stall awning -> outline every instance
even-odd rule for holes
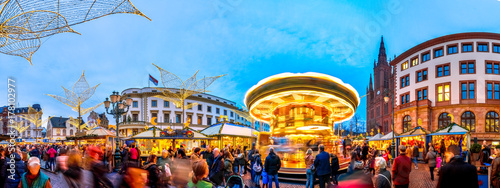
[[[189,129],[193,132],[193,136],[192,138],[180,137],[162,137],[161,134],[162,130],[158,128],[157,127],[155,131],[152,130],[155,128],[149,128],[149,129],[131,137],[129,138],[132,139],[213,139],[208,137],[190,128]],[[154,137],[153,135],[154,132]]]
[[[368,141],[376,141],[380,139],[383,135],[379,133],[378,132],[375,136],[371,137]]]
[[[401,134],[401,135],[397,136],[400,137],[410,137],[415,136],[426,135],[430,133],[430,132],[426,130],[420,126],[419,126],[414,129]]]
[[[231,136],[252,137],[256,137],[257,130],[251,128],[243,125],[239,125],[230,123],[219,123],[221,124],[216,124],[206,128],[201,131],[201,133],[206,135],[209,136],[218,136],[222,135],[227,136]]]
[[[394,132],[391,132],[383,136],[379,139],[377,140],[390,140],[394,137],[393,136]],[[398,134],[394,135],[395,138],[399,136],[397,135]]]
[[[90,130],[86,131],[85,135],[91,135],[104,136],[115,137],[116,135],[116,133],[114,133],[111,131],[104,128],[100,126],[96,127]]]
[[[461,135],[465,134],[469,132],[468,130],[456,124],[452,124],[452,125],[445,127],[429,135]]]

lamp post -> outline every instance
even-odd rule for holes
[[[395,157],[395,141],[394,137],[395,133],[394,126],[394,94],[392,93],[387,89],[385,89],[385,95],[384,100],[387,104],[388,103],[390,99],[392,102],[392,109],[393,107],[392,114],[392,131],[393,135],[392,136],[391,153],[393,160]]]
[[[120,159],[121,161],[119,146],[119,119],[122,115],[127,113],[132,102],[132,98],[126,98],[125,100],[121,101],[121,97],[118,92],[114,91],[110,97],[105,99],[104,103],[106,111],[106,113],[111,115],[115,118],[116,122],[116,139],[115,160],[115,171],[118,172],[120,168]],[[111,110],[109,111],[110,106]]]

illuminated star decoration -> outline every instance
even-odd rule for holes
[[[47,118],[49,119],[42,120],[43,110],[42,108],[40,111],[38,111],[30,106],[29,105],[28,114],[21,114],[20,117],[28,121],[36,126],[37,128],[48,122],[48,120],[52,118],[52,117]]]
[[[171,101],[175,106],[183,110],[183,117],[184,115],[184,110],[189,109],[198,105],[198,103],[191,103],[186,105],[185,100],[190,96],[201,93],[207,92],[209,91],[204,90],[209,86],[216,80],[224,75],[202,78],[204,79],[197,80],[197,75],[198,71],[191,77],[185,81],[182,81],[179,77],[174,74],[167,71],[154,64],[152,64],[158,68],[161,74],[161,80],[164,88],[157,88],[164,95],[155,95],[154,97],[160,98],[167,101]],[[174,88],[179,89],[178,92],[169,90],[168,88]]]
[[[80,34],[69,27],[112,14],[126,13],[139,15],[151,20],[142,13],[128,0],[0,0],[0,53],[23,57],[31,63],[31,57],[40,47],[42,43],[41,38],[47,37],[53,35],[66,32]]]
[[[20,134],[25,131],[30,127],[29,124],[27,126],[23,127],[24,121],[19,121],[21,122],[15,122],[11,125],[9,126],[11,127],[18,131],[19,133]]]
[[[66,98],[64,97],[48,94],[47,95],[52,97],[64,104],[72,108],[73,111],[79,112],[79,116],[86,114],[90,112],[98,107],[103,104],[103,102],[92,107],[88,108],[82,108],[82,104],[86,101],[94,94],[95,90],[100,84],[97,85],[93,87],[89,87],[89,85],[85,78],[84,72],[83,72],[80,78],[74,85],[71,91],[63,87],[62,88],[64,89]],[[78,119],[75,120],[78,121]],[[75,124],[78,125],[78,123]]]

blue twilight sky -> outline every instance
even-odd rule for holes
[[[500,2],[496,0],[449,0],[445,1],[389,0],[384,1],[362,0],[306,1],[278,0],[274,1],[226,0],[191,0],[183,1],[161,0],[132,0],[135,6],[153,21],[136,15],[124,14],[112,15],[72,27],[82,35],[64,33],[44,39],[40,50],[33,55],[33,67],[23,58],[1,54],[0,83],[0,105],[7,105],[7,77],[14,77],[17,81],[17,99],[22,107],[38,102],[44,110],[44,116],[78,116],[70,108],[45,94],[65,95],[61,87],[71,88],[84,69],[90,86],[101,83],[95,94],[85,105],[91,106],[99,103],[114,90],[121,91],[127,88],[147,87],[149,73],[160,80],[160,72],[150,63],[155,63],[185,79],[199,70],[199,77],[226,74],[209,88],[213,94],[243,104],[244,92],[260,80],[269,76],[284,72],[318,72],[335,76],[352,85],[361,96],[365,94],[374,59],[377,57],[381,34],[384,36],[388,57],[392,57],[424,41],[448,34],[474,31],[499,32]],[[357,112],[364,120],[366,116],[366,101],[363,97]],[[105,108],[101,107],[95,111],[103,112]]]

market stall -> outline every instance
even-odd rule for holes
[[[387,134],[378,139],[377,140],[377,141],[380,146],[379,150],[386,150],[391,146],[393,137],[396,139],[397,136],[400,136],[397,133],[394,135],[393,136],[394,132],[391,132]]]
[[[461,151],[464,151],[466,155],[464,156],[467,156],[467,152],[470,147],[470,133],[467,129],[460,126],[454,123],[453,123],[448,126],[440,129],[431,134],[429,134],[430,138],[429,142],[434,146],[437,152],[441,151],[441,147],[445,149],[449,147],[448,146],[452,145],[456,145],[461,146]]]
[[[417,145],[419,149],[420,155],[422,157],[422,153],[427,150],[425,150],[426,146],[426,135],[430,134],[430,132],[426,130],[422,127],[418,126],[413,129],[404,133],[400,134],[397,138],[397,140],[396,144],[397,144],[396,148],[399,148],[399,145],[405,145],[407,148],[412,147],[412,149],[414,145]],[[399,153],[398,149],[396,149],[397,155],[399,155]]]
[[[85,132],[79,134],[79,135],[71,137],[67,137],[64,141],[68,142],[69,140],[73,140],[76,145],[78,142],[83,145],[87,144],[92,145],[110,146],[114,148],[115,144],[116,133],[114,133],[104,128],[104,127],[99,126]]]
[[[223,123],[215,124],[200,131],[203,134],[209,137],[214,138],[214,140],[210,140],[208,144],[211,146],[215,146],[221,148],[223,148],[229,145],[236,146],[246,146],[250,149],[252,144],[256,142],[258,131],[249,127],[226,122],[221,122]]]
[[[383,136],[384,135],[379,133],[375,135],[369,139],[367,141],[370,147],[374,147],[378,150],[379,150],[383,149],[382,140],[381,142],[380,138],[383,137]]]
[[[185,129],[181,130],[170,130],[172,129],[162,130],[156,127],[152,127],[138,134],[131,137],[130,139],[134,140],[136,144],[141,152],[141,157],[146,157],[152,154],[161,155],[161,151],[164,149],[174,148],[178,148],[182,145],[186,151],[186,155],[187,154],[191,153],[192,148],[197,147],[205,148],[207,142],[212,139],[190,128]]]

